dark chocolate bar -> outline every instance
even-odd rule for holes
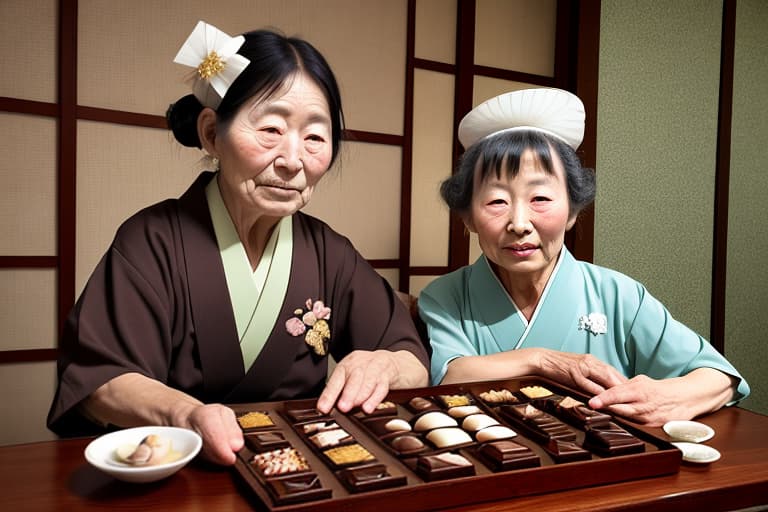
[[[432,481],[475,475],[475,467],[471,462],[461,455],[449,452],[437,454],[420,456],[417,460],[415,469],[422,479],[429,482]]]
[[[555,439],[552,439],[543,446],[545,452],[551,456],[554,462],[561,463],[588,460],[592,457],[590,452],[579,446],[574,442]]]
[[[626,430],[612,422],[607,424],[588,426],[585,433],[584,447],[602,456],[612,456],[636,453],[640,453],[645,451],[645,443]]]
[[[260,452],[289,446],[289,443],[282,432],[278,431],[264,431],[245,435],[245,441],[247,446],[254,452]]]
[[[477,449],[477,455],[484,463],[494,471],[502,471],[534,467],[540,466],[540,458],[528,447],[514,441],[506,440],[502,441],[496,441],[483,444]]]
[[[545,444],[552,440],[575,441],[576,437],[575,433],[566,425],[560,420],[548,413],[536,408],[529,404],[522,404],[518,405],[507,405],[499,407],[499,412],[503,418],[526,433],[526,436],[541,444]]]
[[[372,464],[370,465],[359,466],[340,470],[337,474],[338,478],[349,492],[353,493],[369,491],[406,485],[407,479],[405,475],[394,476],[389,473],[385,465],[381,464]]]
[[[276,504],[281,505],[304,502],[314,500],[331,498],[332,490],[329,488],[323,488],[320,480],[317,474],[313,473],[303,473],[305,474],[276,478],[267,479],[267,488]]]

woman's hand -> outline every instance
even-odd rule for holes
[[[412,353],[405,351],[392,351],[384,350],[368,351],[358,350],[352,352],[337,364],[322,393],[317,402],[317,408],[324,413],[329,412],[335,404],[340,411],[346,412],[357,406],[361,406],[366,413],[370,413],[386,396],[391,389],[426,386],[428,382],[427,370]]]
[[[100,387],[81,404],[84,411],[90,418],[104,425],[110,424],[121,427],[129,427],[147,425],[166,425],[191,429],[199,433],[203,440],[202,455],[216,464],[233,465],[236,459],[235,453],[240,450],[244,443],[243,435],[232,410],[220,404],[204,404],[193,397],[158,381],[137,373],[126,373],[112,379]]]
[[[732,399],[735,386],[734,379],[718,370],[707,368],[699,368],[682,377],[657,380],[643,375],[639,375],[622,384],[616,385],[592,398],[589,402],[589,406],[595,409],[604,409],[614,414],[623,416],[636,422],[651,426],[660,426],[671,420],[686,420],[718,409]]]
[[[589,354],[583,354],[564,352],[545,349],[531,349],[536,351],[537,359],[534,364],[537,369],[536,374],[543,376],[567,386],[578,389],[592,395],[597,395],[612,387],[625,383],[629,380],[614,367]]]
[[[193,407],[184,418],[179,418],[177,426],[188,428],[197,432],[203,439],[202,455],[208,460],[216,464],[225,465],[233,465],[236,460],[236,453],[243,447],[244,441],[242,432],[237,422],[234,412],[228,407],[218,404],[204,404]]]

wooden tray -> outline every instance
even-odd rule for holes
[[[319,479],[319,488],[311,492],[312,496],[299,496],[297,502],[276,500],[265,479],[249,462],[257,451],[247,447],[238,454],[235,469],[255,498],[254,505],[263,510],[276,511],[333,511],[344,510],[367,511],[395,510],[404,511],[430,510],[582,487],[599,485],[675,473],[680,468],[681,452],[664,439],[658,438],[638,425],[616,418],[615,422],[646,444],[643,453],[603,457],[593,454],[589,460],[556,464],[540,445],[526,437],[522,430],[496,416],[501,424],[510,426],[519,435],[512,440],[531,448],[540,458],[540,467],[495,472],[475,456],[477,443],[452,450],[433,449],[433,452],[450,451],[460,454],[473,463],[475,475],[428,482],[412,469],[415,459],[399,457],[359,419],[359,410],[344,414],[334,409],[328,416],[374,456],[377,463],[384,465],[391,478],[386,484],[394,486],[370,490],[349,491],[325,456],[310,442],[287,411],[298,409],[314,409],[315,400],[239,404],[230,406],[238,416],[253,411],[265,411],[275,425],[245,432],[247,436],[266,431],[278,432],[292,448],[296,448],[305,458],[311,470]],[[476,399],[476,403],[492,416],[495,411],[479,399],[480,392],[505,388],[516,393],[525,386],[543,386],[555,393],[585,401],[584,396],[540,377],[525,377],[520,379],[481,382],[392,391],[386,399],[397,404],[397,416],[411,422],[415,415],[406,405],[414,396],[428,398],[451,394],[466,394]],[[584,432],[571,426],[576,434],[578,445],[584,441]]]

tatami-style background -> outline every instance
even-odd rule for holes
[[[584,161],[598,172],[598,198],[568,241],[577,256],[624,272],[645,283],[679,318],[712,340],[750,380],[754,394],[742,405],[767,414],[768,279],[765,255],[768,250],[768,178],[761,163],[768,140],[768,102],[762,90],[768,81],[768,6],[760,0],[649,0],[642,2],[612,0],[195,0],[0,0],[0,387],[1,445],[51,438],[43,423],[55,384],[55,360],[59,327],[121,221],[139,208],[182,193],[200,171],[201,152],[179,146],[162,126],[167,105],[188,92],[183,80],[186,69],[171,63],[176,51],[198,20],[204,20],[231,34],[268,26],[309,39],[328,59],[340,82],[349,133],[339,163],[323,180],[307,210],[346,234],[392,286],[416,295],[431,279],[478,257],[477,245],[439,202],[438,185],[449,173],[461,149],[454,140],[457,121],[474,105],[501,92],[527,87],[558,86],[580,94],[587,108],[587,133],[581,151]]]

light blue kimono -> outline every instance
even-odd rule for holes
[[[643,374],[656,379],[682,376],[699,367],[715,368],[739,380],[734,402],[744,398],[750,393],[747,382],[726,359],[703,338],[672,317],[668,310],[639,283],[621,273],[577,260],[564,248],[530,322],[520,313],[483,255],[473,264],[436,279],[421,292],[418,303],[421,316],[427,325],[432,348],[431,371],[433,384],[441,383],[450,361],[461,356],[484,355],[527,347],[540,347],[572,353],[588,353],[613,366],[628,377]]]

